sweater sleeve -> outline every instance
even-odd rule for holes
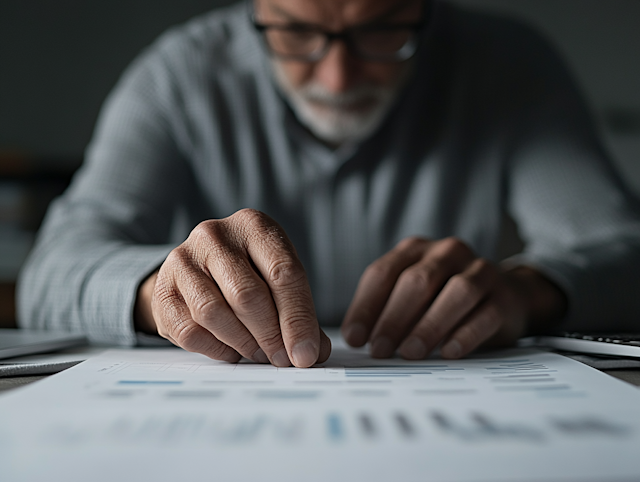
[[[171,226],[175,211],[193,185],[187,164],[181,156],[172,135],[169,102],[172,92],[171,75],[158,52],[151,52],[139,58],[125,74],[105,104],[83,166],[64,195],[52,203],[34,248],[18,280],[18,324],[24,328],[57,329],[84,333],[91,341],[131,345],[136,341],[132,320],[135,297],[139,284],[160,265],[174,246],[171,242]]]
[[[507,179],[508,193],[508,207],[518,226],[527,247],[522,254],[510,259],[508,263],[533,266],[559,285],[566,292],[569,302],[569,311],[561,328],[566,330],[639,331],[640,325],[637,315],[640,311],[640,218],[637,200],[629,193],[613,168],[595,133],[588,110],[561,60],[539,40],[528,53],[529,64],[525,67],[515,67],[520,100],[518,120],[514,122],[515,133],[509,159]]]

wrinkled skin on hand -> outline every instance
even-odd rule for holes
[[[290,366],[307,367],[326,360],[330,353],[330,341],[319,327],[306,274],[293,246],[280,226],[266,215],[246,208],[225,219],[205,221],[196,227],[185,242],[171,252],[155,276],[150,277],[140,289],[136,321],[149,331],[154,331],[186,350],[203,354],[217,360],[236,362],[245,357],[259,363],[270,363],[280,367]]]
[[[378,358],[388,358],[397,350],[406,359],[424,359],[440,344],[443,358],[460,358],[482,345],[504,346],[513,343],[533,325],[539,325],[561,318],[565,308],[564,295],[552,284],[533,269],[522,267],[506,272],[499,267],[477,256],[461,240],[450,238],[436,241],[418,238],[406,238],[391,251],[370,265],[361,278],[354,298],[343,323],[342,332],[348,343],[357,347],[369,342],[372,356]]]
[[[184,243],[172,251],[158,271],[148,278],[139,289],[136,305],[136,328],[149,333],[157,333],[186,350],[203,354],[217,360],[236,362],[245,357],[259,363],[271,363],[276,366],[310,367],[329,358],[331,342],[319,327],[306,274],[291,242],[277,222],[259,211],[244,209],[225,219],[205,221],[196,227]],[[370,265],[362,276],[342,326],[342,333],[349,344],[357,347],[369,342],[372,357],[388,358],[397,351],[406,359],[424,359],[439,345],[444,358],[460,358],[482,345],[501,346],[511,344],[526,332],[532,332],[563,318],[567,300],[557,287],[532,268],[522,267],[507,271],[477,256],[461,240],[450,238],[435,241],[413,237],[403,240],[393,249]]]

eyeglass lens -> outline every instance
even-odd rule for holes
[[[347,35],[349,46],[354,49],[356,54],[369,58],[376,58],[394,60],[402,60],[408,57],[407,46],[413,43],[415,32],[410,28],[377,29],[355,30]],[[268,28],[264,33],[268,44],[275,54],[286,57],[316,59],[322,56],[328,47],[329,39],[322,31],[311,29],[279,28]]]

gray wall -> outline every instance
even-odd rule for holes
[[[100,105],[123,69],[139,51],[168,26],[219,5],[227,4],[230,0],[28,0],[0,0],[0,150],[18,149],[38,155],[61,158],[79,158],[88,140]],[[640,135],[637,123],[640,104],[640,0],[465,0],[456,0],[467,7],[494,10],[526,18],[548,34],[567,57],[602,125],[603,135],[615,158],[631,184],[640,192]],[[613,123],[604,122],[613,116]]]
[[[232,3],[230,0],[0,0],[0,150],[15,148],[39,155],[55,157],[59,159],[79,157],[89,139],[101,104],[122,71],[137,53],[168,27],[217,6]]]
[[[494,11],[523,18],[535,25],[552,40],[565,56],[590,103],[600,127],[604,141],[629,185],[640,195],[640,0],[456,0],[456,3],[472,8]]]

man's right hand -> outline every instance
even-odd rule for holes
[[[233,363],[244,357],[260,363],[270,363],[279,367],[290,366],[291,362],[298,367],[309,367],[328,358],[331,350],[330,341],[319,327],[306,274],[293,246],[281,227],[268,216],[255,210],[244,209],[225,219],[204,221],[196,227],[185,242],[171,252],[158,271],[148,278],[139,288],[135,311],[136,328],[141,331],[158,334],[186,350]]]

